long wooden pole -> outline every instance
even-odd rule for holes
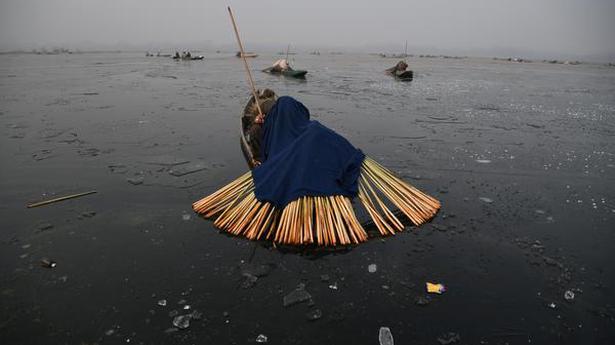
[[[248,80],[252,91],[259,114],[262,116],[263,114],[261,109],[259,100],[254,83],[247,60],[245,56],[244,49],[240,38],[239,33],[234,17],[233,13],[229,5],[227,8],[230,16],[236,37],[240,50],[241,57],[243,61],[246,72],[248,76]]]
[[[89,192],[85,192],[66,196],[56,198],[27,205],[27,208],[32,208],[46,205],[57,202],[75,198],[83,196],[93,194],[98,192],[96,191],[87,191]]]

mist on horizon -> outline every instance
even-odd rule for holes
[[[615,0],[545,0],[541,1],[523,0],[462,0],[458,1],[442,0],[423,1],[409,0],[385,0],[377,2],[338,1],[284,2],[269,0],[254,1],[186,0],[179,1],[143,0],[120,1],[84,0],[3,0],[0,4],[0,50],[33,49],[44,47],[67,47],[72,49],[106,47],[168,48],[221,46],[234,47],[234,38],[226,7],[231,4],[236,15],[241,33],[247,47],[269,47],[284,50],[287,44],[300,49],[345,47],[363,51],[394,50],[403,51],[404,42],[408,41],[409,51],[419,49],[426,51],[484,55],[495,54],[513,54],[587,56],[615,57],[615,41],[612,37],[615,32]]]

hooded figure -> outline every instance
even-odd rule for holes
[[[357,181],[365,154],[353,146],[343,137],[316,121],[311,121],[309,111],[304,105],[291,97],[283,96],[278,99],[266,116],[263,130],[260,156],[263,163],[252,171],[255,187],[255,195],[259,201],[267,201],[278,207],[283,207],[290,202],[304,196],[329,196],[340,195],[350,197],[356,196],[358,190]]]
[[[391,74],[395,74],[403,72],[408,68],[408,64],[405,61],[401,60],[403,61],[399,61],[395,66],[388,69],[386,71]]]

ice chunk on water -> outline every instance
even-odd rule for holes
[[[486,203],[492,203],[493,201],[493,199],[486,197],[479,197],[479,201],[480,200]]]
[[[263,334],[259,334],[256,339],[256,342],[259,343],[266,343],[268,342],[268,338],[267,336]]]
[[[377,265],[375,264],[372,264],[368,265],[368,272],[371,273],[375,273],[377,270]]]
[[[300,303],[309,300],[312,296],[305,289],[304,285],[301,284],[294,290],[288,294],[283,298],[283,303],[284,307],[290,306],[294,304]]]
[[[570,301],[574,300],[575,296],[574,292],[570,290],[566,290],[564,294],[564,298],[566,301]]]
[[[389,327],[380,327],[379,334],[379,344],[382,345],[394,345],[394,340],[391,332]]]
[[[189,327],[190,323],[190,319],[192,318],[192,314],[187,314],[183,315],[180,315],[175,317],[172,322],[174,326],[180,329],[185,329]]]

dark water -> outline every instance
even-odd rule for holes
[[[464,344],[609,344],[615,339],[615,241],[615,68],[587,65],[514,64],[484,60],[410,59],[416,78],[412,83],[398,83],[380,72],[396,62],[367,55],[297,55],[295,65],[310,71],[306,82],[290,80],[255,72],[257,84],[301,99],[317,119],[344,135],[363,151],[442,201],[443,209],[430,225],[333,253],[291,253],[218,233],[209,222],[193,216],[190,204],[247,170],[238,146],[238,118],[248,94],[240,61],[229,55],[206,54],[206,61],[180,62],[134,54],[85,54],[60,56],[0,55],[0,262],[0,344],[252,344],[260,333],[267,336],[270,344],[378,344],[379,327],[389,326],[397,344],[437,344],[440,334],[456,331]],[[25,209],[28,202],[94,189],[98,194],[35,209]],[[445,283],[449,291],[431,298],[429,305],[417,305],[416,300],[425,296],[425,281]],[[303,283],[313,300],[285,307],[282,298]],[[196,310],[203,315],[181,331],[173,327],[172,318]],[[266,67],[277,55],[250,60],[255,70]],[[58,262],[54,269],[41,267],[43,257]],[[311,322],[307,314],[322,312],[322,318]],[[571,302],[563,298],[568,289],[576,295]],[[367,272],[370,264],[378,265],[375,273]]]

